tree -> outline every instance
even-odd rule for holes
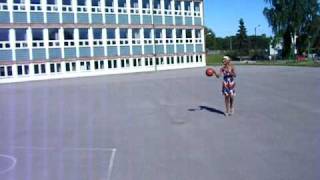
[[[236,35],[236,43],[235,41],[236,46],[238,49],[241,55],[247,54],[248,52],[248,42],[247,31],[243,20],[242,17],[239,21],[239,29],[237,34]]]
[[[216,45],[215,34],[210,28],[205,27],[205,32],[206,48],[210,50],[211,50],[215,49]]]
[[[283,58],[287,58],[294,53],[293,51],[296,41],[295,43],[297,37],[302,37],[297,42],[297,47],[301,50],[305,45],[302,44],[307,40],[302,36],[307,36],[309,38],[315,38],[315,35],[310,32],[310,26],[315,20],[319,11],[319,2],[316,0],[263,0],[271,6],[265,8],[263,12],[276,37],[282,37],[283,45]]]

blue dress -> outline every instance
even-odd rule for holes
[[[235,91],[235,87],[236,83],[234,81],[235,75],[236,77],[235,73],[224,68],[221,68],[220,71],[223,75],[222,92],[223,95],[228,96],[234,96],[236,95]]]

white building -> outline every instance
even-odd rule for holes
[[[0,83],[72,77],[138,72],[197,67],[205,66],[205,54],[203,18],[203,0],[93,0],[0,0]]]

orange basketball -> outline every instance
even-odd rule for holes
[[[207,68],[206,71],[206,75],[209,76],[213,76],[215,74],[215,70],[212,68]]]

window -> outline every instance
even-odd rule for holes
[[[104,69],[104,61],[102,59],[100,62],[100,69]]]
[[[31,2],[30,0],[31,4],[40,4],[40,0],[31,0]]]
[[[46,73],[45,64],[34,64],[34,74],[41,74],[39,73],[44,74]]]
[[[39,41],[43,40],[43,29],[32,29],[32,36],[33,40],[37,40],[35,41],[39,40],[41,40]]]
[[[91,0],[92,4],[92,6],[100,6],[100,0]]]
[[[125,60],[122,59],[121,62],[121,67],[124,68],[125,66]]]
[[[0,41],[9,41],[9,29],[0,29]]]
[[[146,39],[150,39],[151,37],[151,29],[144,29],[144,38]]]
[[[7,3],[7,0],[0,0],[0,3]]]
[[[24,69],[25,75],[28,75],[29,73],[29,65],[24,65]]]
[[[102,39],[102,29],[100,28],[96,28],[94,29],[93,30],[93,35],[94,39]]]
[[[186,1],[184,2],[185,6],[185,10],[187,11],[191,11],[191,8],[190,1]]]
[[[80,5],[81,6],[85,6],[86,4],[86,0],[77,0],[79,6]]]
[[[87,61],[86,64],[86,69],[89,70],[91,69],[90,63],[91,65],[90,61]]]
[[[132,35],[133,39],[139,39],[140,37],[140,29],[132,29]]]
[[[56,0],[47,0],[47,4],[48,4],[52,5],[57,4]]]
[[[142,66],[141,59],[133,59],[133,65],[134,67],[138,66]]]
[[[143,8],[150,8],[150,4],[149,0],[143,0]]]
[[[161,8],[160,1],[161,0],[154,0],[154,9],[160,9]]]
[[[117,68],[117,60],[113,60],[114,69],[115,68]]]
[[[71,0],[63,0],[62,3],[63,1],[63,5],[71,5]]]
[[[18,75],[28,75],[29,73],[29,65],[18,65],[17,70]]]
[[[94,67],[96,70],[99,69],[99,61],[94,61]]]
[[[23,73],[22,65],[19,65],[17,68],[17,73],[18,75],[22,75]]]
[[[176,32],[176,38],[182,38],[182,29],[177,29]]]
[[[41,73],[46,73],[46,68],[45,64],[41,64]]]
[[[50,72],[53,73],[55,72],[55,64],[50,64]]]
[[[170,64],[170,57],[167,57],[166,60],[167,60],[167,64]]]
[[[131,8],[139,8],[138,0],[131,0]]]
[[[59,63],[56,64],[57,72],[61,72],[61,64]]]
[[[195,31],[196,38],[201,38],[201,30],[197,29]]]
[[[71,68],[70,67],[70,63],[67,63],[65,64],[66,72],[70,72]]]
[[[73,40],[74,38],[74,37],[73,33],[74,29],[70,29],[66,28],[68,29],[64,29],[64,39],[67,40]]]
[[[162,38],[162,29],[155,29],[155,38]]]
[[[27,39],[27,32],[26,34],[27,29],[15,29],[16,42],[17,41],[26,41]]]
[[[49,35],[49,40],[59,40],[59,29],[55,28],[53,29],[48,29]]]
[[[39,74],[40,70],[39,72],[39,66],[40,65],[36,64],[34,66],[34,74]]]
[[[76,63],[75,62],[71,62],[70,64],[70,62],[66,62],[65,66],[66,70],[66,72],[75,71],[76,71]]]
[[[7,66],[7,76],[12,76],[13,75],[12,71],[12,67],[11,66]]]
[[[181,1],[179,0],[175,0],[175,10],[181,10]]]
[[[14,0],[14,3],[19,4],[24,4],[26,2],[23,0]]]
[[[194,11],[199,12],[200,12],[200,2],[194,2]]]
[[[192,30],[191,29],[187,29],[186,32],[186,38],[192,38]]]
[[[61,64],[59,63],[55,63],[57,64],[52,63],[51,65],[50,63],[50,72],[53,73],[57,72],[61,72]]]
[[[105,2],[105,6],[112,7],[113,5],[113,0],[106,0]]]
[[[0,69],[0,76],[3,77],[5,76],[5,67],[1,66]]]
[[[171,0],[166,0],[164,1],[165,5],[165,9],[170,10],[171,8]]]
[[[118,0],[118,6],[121,7],[126,7],[126,0]]]
[[[123,39],[127,39],[128,37],[128,29],[120,29],[120,38]]]
[[[88,39],[88,29],[79,29],[79,39]]]
[[[108,62],[108,68],[111,69],[112,67],[112,61],[110,59]]]
[[[115,29],[107,29],[107,38],[110,39],[115,39]]]
[[[173,35],[172,37],[173,30],[171,29],[166,29],[166,38],[173,38]]]

